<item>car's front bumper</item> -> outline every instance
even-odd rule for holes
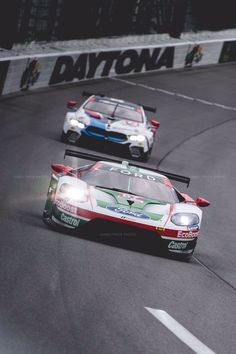
[[[124,139],[120,138],[116,138],[108,135],[104,135],[96,133],[96,134],[86,130],[87,129],[81,129],[71,128],[66,131],[66,133],[63,129],[63,140],[67,141],[71,143],[76,144],[89,139],[91,145],[91,142],[96,143],[102,147],[110,149],[118,150],[122,152],[128,152],[134,158],[140,158],[144,154],[148,152],[150,148],[147,139],[142,143],[130,141],[128,138]]]

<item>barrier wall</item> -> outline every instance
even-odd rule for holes
[[[81,52],[65,52],[57,54],[30,56],[20,56],[0,59],[0,95],[4,95],[21,91],[25,91],[49,86],[75,82],[95,78],[99,78],[152,71],[183,68],[227,62],[236,61],[236,39],[234,40],[220,40],[202,41],[197,43],[179,43],[174,45],[138,47],[134,48],[109,49],[109,50]]]

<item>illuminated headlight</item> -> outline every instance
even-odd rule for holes
[[[80,202],[86,202],[88,199],[88,194],[87,190],[83,189],[80,189],[76,187],[71,186],[67,184],[62,184],[59,191],[60,193],[60,197],[64,198],[62,199],[67,199]]]
[[[69,121],[71,126],[73,127],[77,127],[82,129],[82,127],[83,129],[85,125],[77,120],[75,119],[70,119],[70,121]]]
[[[199,223],[199,218],[197,214],[189,213],[176,213],[171,217],[171,221],[176,225],[181,226],[189,226],[198,225]]]
[[[145,140],[145,136],[141,135],[132,135],[129,137],[131,141],[142,142]]]

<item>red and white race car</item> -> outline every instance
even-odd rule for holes
[[[145,169],[137,164],[130,164],[126,161],[118,161],[111,158],[103,158],[78,151],[66,150],[65,155],[95,161],[75,169],[64,165],[52,165],[52,174],[45,207],[43,214],[43,220],[48,224],[55,227],[65,228],[79,232],[89,226],[92,230],[104,232],[109,225],[110,230],[116,231],[120,228],[129,229],[145,236],[153,236],[161,248],[170,254],[179,256],[184,259],[190,259],[193,254],[198,239],[202,218],[202,212],[201,208],[209,205],[208,201],[202,198],[193,199],[186,194],[180,192],[171,184],[170,179],[189,184],[190,178],[154,169]]]

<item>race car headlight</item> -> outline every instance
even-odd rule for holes
[[[131,141],[142,142],[145,140],[145,136],[141,135],[132,135],[129,137]]]
[[[83,129],[85,125],[77,120],[78,119],[73,119],[72,117],[69,122],[72,127],[77,127],[82,129],[82,127]]]
[[[173,215],[172,214],[171,220],[175,225],[182,226],[189,226],[198,225],[199,223],[199,218],[197,214],[189,213],[177,213]]]
[[[88,194],[87,190],[71,186],[67,184],[62,184],[59,191],[60,192],[60,196],[61,198],[75,201],[82,202],[86,202],[88,199]]]

